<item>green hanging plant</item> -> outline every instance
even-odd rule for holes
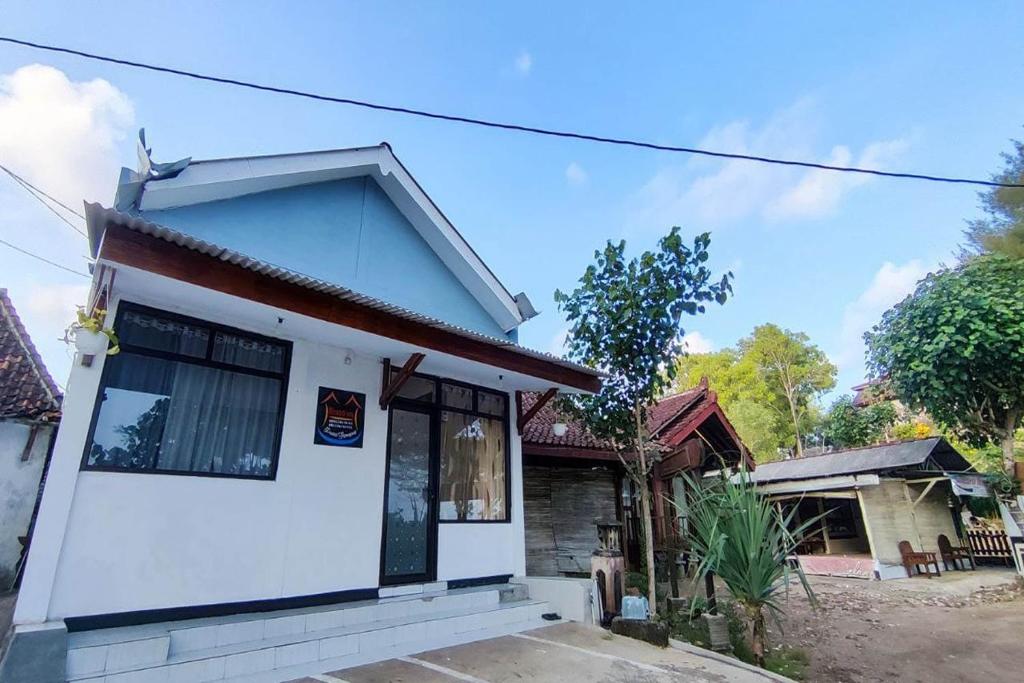
[[[65,329],[64,341],[69,344],[73,343],[78,351],[86,355],[97,355],[105,350],[106,355],[116,355],[120,350],[118,338],[113,329],[103,325],[107,311],[103,309],[95,309],[90,313],[81,305],[77,309],[77,319]],[[106,343],[101,346],[94,340],[100,335],[106,338]]]

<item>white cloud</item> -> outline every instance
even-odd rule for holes
[[[105,80],[71,81],[61,70],[35,63],[0,76],[0,162],[78,211],[84,198],[109,204],[115,190],[123,150],[130,148],[129,134],[134,123],[134,108],[126,95]],[[4,248],[0,260],[4,265],[4,282],[16,307],[53,377],[63,383],[70,368],[70,355],[65,344],[58,340],[74,315],[75,305],[86,303],[88,280],[42,264]],[[13,183],[0,179],[0,219],[7,226],[18,226],[17,232],[8,232],[7,237],[21,247],[82,272],[86,272],[86,241],[59,221]],[[71,220],[83,228],[78,218]]]
[[[573,186],[578,187],[585,185],[589,181],[589,176],[585,169],[579,164],[573,160],[566,168],[565,175],[568,183]]]
[[[684,335],[682,340],[687,352],[693,354],[698,354],[711,353],[714,349],[714,343],[698,331],[688,332]]]
[[[76,209],[80,207],[83,199],[98,200],[109,203],[114,191],[119,167],[117,143],[124,138],[134,121],[134,109],[127,96],[107,81],[100,79],[74,83],[60,70],[40,64],[32,64],[0,77],[0,156],[9,167]]]
[[[871,175],[844,173],[820,169],[806,171],[798,183],[764,207],[764,216],[770,220],[784,220],[790,218],[814,218],[827,215],[835,210],[846,191],[871,181]],[[884,169],[892,159],[896,158],[905,151],[908,145],[903,139],[868,144],[854,164],[852,153],[848,147],[840,145],[835,147],[826,163],[830,165],[864,168]]]
[[[639,228],[663,228],[692,221],[702,225],[723,224],[755,215],[769,221],[822,217],[835,210],[847,191],[871,180],[868,176],[781,166],[742,160],[715,160],[696,156],[686,163],[660,169],[631,199],[631,221]],[[822,118],[813,101],[805,98],[774,114],[759,128],[746,121],[735,121],[714,128],[696,145],[701,148],[732,153],[812,160],[816,159],[815,142]],[[826,162],[834,165],[886,166],[907,148],[904,140],[870,142],[856,156],[848,145],[835,146]]]
[[[862,336],[880,320],[884,312],[901,301],[915,289],[916,283],[931,270],[919,260],[914,259],[900,266],[886,261],[874,275],[870,284],[857,298],[845,307],[840,327],[837,351],[831,358],[841,369],[858,368],[863,363],[865,347]]]
[[[527,51],[523,50],[516,58],[514,62],[515,71],[522,76],[526,76],[531,72],[533,64],[532,55]]]

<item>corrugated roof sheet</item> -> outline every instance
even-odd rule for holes
[[[924,439],[883,444],[861,448],[837,451],[820,455],[792,459],[759,465],[750,475],[750,480],[755,483],[817,478],[899,469],[913,469],[923,466],[930,457],[935,456],[942,468],[951,471],[965,471],[970,469],[969,463],[941,437],[932,437]]]
[[[90,223],[102,226],[113,224],[166,241],[276,279],[327,294],[405,319],[499,347],[505,348],[519,354],[548,362],[600,378],[601,373],[591,368],[549,354],[524,347],[508,340],[487,335],[442,321],[354,291],[345,287],[302,274],[292,270],[252,258],[239,252],[210,243],[132,215],[91,203],[86,203],[86,214]],[[101,239],[100,234],[93,239]]]
[[[61,395],[59,389],[46,368],[7,294],[7,290],[0,287],[0,418],[18,418],[30,420],[52,421],[60,419]]]

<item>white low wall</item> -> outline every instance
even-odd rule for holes
[[[11,421],[0,421],[0,589],[6,589],[13,578],[23,548],[17,537],[26,535],[35,503],[53,426],[39,426],[27,460],[22,457],[32,431],[32,425]]]
[[[524,584],[528,587],[530,599],[546,601],[564,619],[587,624],[593,624],[601,621],[594,616],[598,608],[596,583],[590,579],[559,577],[531,577],[517,577],[513,582]]]

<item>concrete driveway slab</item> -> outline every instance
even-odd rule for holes
[[[698,650],[662,649],[643,642],[611,634],[600,629],[572,623],[562,623],[523,633],[460,645],[302,679],[301,683],[499,683],[586,681],[593,683],[647,683],[706,682],[766,683],[780,678],[717,655]]]

